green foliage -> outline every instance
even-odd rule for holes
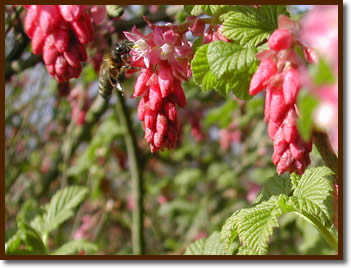
[[[282,194],[289,195],[291,192],[291,182],[288,177],[282,176],[280,177],[276,175],[272,177],[268,180],[268,181],[264,183],[262,188],[256,199],[254,203],[260,203],[260,202],[268,200],[271,196]]]
[[[261,94],[250,99],[248,92],[249,82],[258,65],[255,54],[268,49],[266,39],[276,26],[280,8],[271,6],[258,8],[229,5],[187,5],[182,9],[161,5],[159,12],[176,10],[174,26],[187,21],[187,15],[198,15],[210,27],[226,26],[220,28],[223,34],[232,37],[231,42],[216,41],[203,45],[204,36],[188,36],[195,56],[192,63],[193,76],[182,83],[188,103],[187,108],[178,110],[182,134],[177,148],[151,154],[145,141],[143,127],[137,115],[137,104],[141,98],[130,99],[137,75],[126,76],[124,81],[126,102],[137,144],[141,150],[140,159],[142,166],[144,194],[143,198],[145,255],[163,254],[172,255],[182,253],[187,246],[186,254],[220,255],[225,254],[335,254],[335,232],[331,220],[330,206],[331,192],[324,181],[292,174],[289,181],[286,176],[274,176],[276,169],[271,160],[271,141],[267,135],[267,124],[263,121],[264,98]],[[131,199],[136,191],[130,181],[132,168],[122,135],[126,129],[120,124],[114,95],[108,104],[95,96],[98,75],[91,64],[85,64],[80,77],[70,81],[70,86],[85,88],[92,104],[86,116],[86,124],[77,127],[72,120],[72,103],[58,94],[58,82],[49,75],[45,65],[40,64],[17,74],[6,82],[5,99],[6,140],[5,153],[5,209],[5,254],[44,254],[55,255],[78,254],[133,254],[133,220],[135,213]],[[119,20],[138,20],[152,11],[149,6],[127,6],[123,6],[127,16]],[[17,31],[21,25],[11,25],[4,41],[7,54],[17,47]],[[63,193],[50,201],[52,193],[67,185],[84,185],[90,194],[81,192]],[[330,82],[330,67],[322,64],[311,71],[317,81]],[[250,182],[258,183],[263,188],[254,205],[252,204]],[[106,19],[112,22],[111,16],[121,16],[121,6],[108,6],[110,16]],[[317,166],[323,161],[316,149],[315,159],[311,158],[312,166]],[[118,36],[106,36],[106,45],[112,46]],[[150,33],[150,27],[146,24],[137,28],[143,33]],[[18,61],[26,60],[31,48],[28,46]],[[96,48],[89,46],[87,50],[89,56],[96,55]],[[80,234],[90,240],[71,240]],[[233,95],[248,102],[233,100]],[[79,206],[82,198],[87,198],[83,205]],[[9,14],[13,13],[12,6],[8,6]],[[194,242],[196,237],[208,237]],[[203,116],[199,122],[194,122],[197,117]],[[87,103],[79,103],[85,109]],[[318,177],[328,178],[321,173]],[[5,66],[11,66],[10,60]]]
[[[234,248],[232,247],[228,249],[224,249],[222,244],[220,241],[219,232],[213,232],[208,238],[204,238],[199,240],[197,240],[190,245],[186,250],[184,254],[185,255],[231,255],[233,251]]]
[[[304,173],[298,181],[296,188],[294,190],[293,195],[300,199],[308,200],[314,203],[318,207],[323,210],[326,215],[329,215],[328,209],[331,205],[331,201],[328,197],[332,196],[333,188],[331,184],[330,180],[326,179],[334,173],[328,168],[326,167],[318,167],[316,168],[311,168],[305,171]]]
[[[39,233],[33,228],[29,225],[25,223],[19,218],[17,223],[18,227],[18,232],[11,238],[9,240],[5,245],[5,253],[9,255],[47,255],[47,249],[42,240]]]
[[[284,6],[263,6],[259,8],[255,8],[246,6],[197,5],[192,7],[190,13],[195,16],[205,12],[208,16],[220,17],[223,22],[222,34],[235,42],[229,42],[217,41],[197,48],[191,66],[195,83],[201,87],[203,91],[214,90],[222,95],[226,95],[232,91],[238,98],[246,100],[252,98],[248,93],[248,89],[250,80],[257,67],[256,53],[267,47],[263,43],[277,27],[277,19],[280,14],[288,14]]]
[[[79,186],[72,186],[64,189],[60,190],[54,195],[49,204],[44,207],[44,213],[33,220],[31,224],[37,231],[43,235],[46,235],[54,230],[65,221],[74,215],[74,210],[83,200],[89,191],[85,187]]]
[[[43,213],[35,217],[29,225],[23,221],[26,220],[25,214],[19,215],[17,218],[18,231],[9,239],[5,245],[5,250],[6,254],[25,255],[29,254],[34,255],[44,255],[48,254],[48,250],[46,246],[49,233],[53,231],[66,220],[74,215],[74,210],[84,199],[88,192],[87,188],[80,186],[70,186],[58,191],[52,198],[50,202],[43,207]],[[72,252],[81,249],[92,252],[97,250],[93,244],[83,241],[71,241],[57,250],[60,253],[54,252],[56,254],[70,254],[65,252]]]
[[[214,74],[211,72],[210,67],[208,63],[207,57],[208,45],[204,45],[197,50],[191,63],[191,70],[192,68],[194,82],[202,88],[202,90],[206,91],[214,89],[218,87],[220,83],[216,78]]]
[[[282,211],[278,203],[285,197],[282,195],[280,196],[273,196],[267,201],[261,203],[255,207],[251,208],[243,209],[238,213],[237,226],[238,235],[241,242],[244,247],[246,247],[246,253],[252,255],[259,255],[266,254],[268,249],[268,243],[269,239],[273,232],[273,228],[278,226],[278,217],[282,215]]]
[[[224,248],[229,249],[232,244],[235,243],[235,239],[237,238],[238,234],[238,219],[239,219],[238,215],[240,212],[240,210],[237,210],[227,219],[225,223],[222,227],[222,229],[220,233],[220,239],[224,247]]]
[[[224,13],[225,13],[233,9],[235,7],[232,5],[188,5],[184,6],[185,10],[190,14],[194,16],[198,16],[202,14],[206,14],[210,16],[214,16],[217,17]]]
[[[36,254],[47,254],[47,250],[38,232],[33,228],[29,225],[19,220],[18,225],[19,229],[22,234],[22,239],[24,240],[26,247],[30,249],[31,253]]]
[[[312,133],[313,121],[313,113],[315,109],[318,105],[318,100],[313,96],[309,94],[308,94],[306,90],[301,90],[298,96],[297,104],[300,114],[297,123],[299,133],[301,136],[305,141],[309,141]]]
[[[106,10],[108,14],[110,17],[114,17],[116,18],[122,16],[124,12],[124,10],[121,6],[117,5],[106,5]]]
[[[82,175],[83,172],[89,170],[96,162],[97,158],[101,155],[105,155],[109,152],[110,144],[115,140],[117,136],[124,134],[124,129],[118,124],[113,116],[109,116],[111,117],[106,118],[100,126],[86,150],[81,154],[77,160],[76,164],[67,171],[69,175],[76,176]]]
[[[319,58],[318,63],[314,64],[311,64],[308,71],[312,78],[314,78],[314,82],[318,85],[329,84],[334,84],[336,80],[336,79],[333,73],[332,67],[328,64],[324,58],[320,57]]]
[[[229,126],[233,119],[233,113],[237,107],[237,102],[236,102],[232,99],[227,99],[225,103],[217,108],[212,109],[206,116],[205,121],[205,126],[209,127],[211,125],[216,124],[221,128],[225,128]]]
[[[220,41],[216,41],[198,48],[191,63],[191,67],[195,83],[200,86],[204,91],[215,90],[222,95],[226,95],[230,92],[233,92],[238,98],[245,99],[250,99],[251,97],[248,93],[248,88],[250,79],[256,68],[257,62],[255,58],[256,48],[243,48],[237,45]],[[229,56],[231,60],[227,60]]]
[[[277,19],[280,14],[288,14],[284,6],[275,5],[271,6],[269,5],[265,5],[259,8],[254,8],[246,6],[237,6],[234,11],[231,11],[223,15],[224,19],[223,25],[222,34],[229,39],[237,41],[241,46],[246,47],[256,47],[268,38],[273,31],[277,28]]]
[[[234,73],[241,72],[248,69],[256,60],[256,54],[257,50],[255,48],[251,47],[246,48],[234,43],[229,43],[221,41],[217,41],[215,42],[211,42],[209,45],[207,54],[208,62],[209,63],[211,72],[218,78],[222,76],[226,72]]]
[[[319,167],[317,168],[310,168],[301,176],[292,173],[289,183],[286,178],[273,177],[266,182],[256,200],[256,202],[261,202],[254,207],[242,209],[234,213],[226,222],[221,231],[221,240],[227,248],[234,242],[237,237],[240,241],[240,247],[237,254],[259,255],[268,253],[268,242],[273,233],[273,227],[279,227],[278,218],[285,213],[293,212],[314,225],[314,226],[323,236],[332,247],[338,247],[330,216],[331,211],[327,209],[332,205],[332,187],[328,177],[333,174],[331,170],[326,167]]]
[[[73,240],[66,243],[56,250],[51,253],[51,255],[70,255],[79,253],[80,251],[84,251],[85,254],[89,254],[94,253],[98,250],[96,245],[89,242],[83,239],[81,240]]]

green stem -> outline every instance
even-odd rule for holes
[[[303,212],[297,211],[294,212],[296,213],[304,218],[314,225],[315,227],[322,235],[331,247],[337,251],[338,251],[338,240],[336,236],[318,220],[316,218],[309,214],[302,211]]]
[[[132,239],[133,253],[139,255],[144,254],[143,220],[144,216],[143,209],[143,175],[140,158],[139,159],[140,155],[137,144],[134,130],[132,129],[132,125],[128,110],[123,96],[121,92],[117,90],[117,96],[118,100],[117,109],[118,115],[120,119],[121,124],[124,126],[126,131],[124,136],[126,144],[128,156],[128,161],[132,179],[132,191],[134,204],[135,206],[133,210],[132,219]]]

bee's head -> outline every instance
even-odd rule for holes
[[[129,41],[125,40],[116,44],[112,49],[111,52],[111,56],[114,60],[123,59],[127,58],[129,55],[129,53],[132,48],[133,43]]]

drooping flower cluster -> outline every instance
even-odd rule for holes
[[[87,55],[85,45],[92,40],[94,33],[93,25],[89,14],[94,18],[100,20],[104,9],[93,7],[88,15],[89,7],[78,5],[28,5],[24,7],[28,10],[24,22],[24,28],[26,33],[32,41],[32,50],[34,54],[39,54],[43,53],[43,59],[49,73],[59,82],[66,81],[70,79],[79,77],[82,69],[81,62],[87,61]]]
[[[304,86],[309,89],[311,93],[315,95],[319,100],[319,105],[314,114],[314,121],[318,127],[326,131],[330,140],[332,146],[335,152],[338,152],[338,6],[313,6],[311,10],[302,20],[302,27],[300,37],[301,42],[312,48],[317,52],[314,61],[317,62],[319,57],[325,60],[331,67],[335,80],[333,84],[312,85],[310,80]]]
[[[138,117],[142,121],[146,140],[150,145],[151,152],[155,152],[164,148],[174,148],[177,144],[179,134],[178,115],[176,106],[185,107],[186,103],[186,98],[181,84],[183,80],[188,79],[191,74],[189,63],[189,59],[192,55],[192,50],[183,33],[177,29],[177,27],[172,25],[160,26],[153,25],[148,22],[153,31],[149,34],[144,36],[134,27],[131,32],[124,32],[126,38],[136,44],[131,52],[131,65],[142,69],[136,81],[133,97],[143,96],[138,105]]]
[[[298,26],[286,16],[281,15],[279,18],[279,27],[270,37],[268,41],[269,49],[259,54],[258,57],[261,61],[259,66],[250,83],[249,94],[254,95],[266,88],[265,105],[265,114],[264,119],[268,124],[268,133],[270,137],[274,142],[274,151],[272,161],[277,167],[278,174],[282,174],[286,171],[302,174],[306,168],[310,163],[309,153],[313,147],[311,142],[305,143],[299,135],[296,125],[297,119],[296,97],[301,87],[300,77],[298,68],[302,61],[295,52],[292,47],[296,40],[296,35],[298,30]]]

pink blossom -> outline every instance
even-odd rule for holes
[[[106,16],[106,10],[105,6],[104,6],[95,5],[90,8],[90,12],[92,16],[94,21],[97,25],[102,23],[105,20]]]
[[[145,18],[146,21],[153,31],[149,34],[144,36],[134,25],[131,32],[124,32],[125,37],[134,43],[131,53],[130,62],[132,66],[141,68],[142,70],[137,79],[132,97],[142,97],[138,106],[138,117],[143,123],[143,127],[145,131],[145,141],[150,144],[150,152],[155,152],[164,148],[174,148],[178,142],[179,131],[178,118],[176,104],[183,108],[186,104],[186,98],[181,83],[181,81],[189,78],[191,74],[189,61],[193,55],[192,49],[189,43],[185,38],[184,33],[174,25],[168,25],[160,26],[154,25]]]
[[[277,173],[281,174],[287,171],[302,174],[306,168],[310,163],[309,153],[312,149],[311,142],[304,142],[298,133],[296,125],[297,115],[296,99],[305,78],[301,73],[299,69],[305,69],[305,62],[298,56],[293,48],[296,44],[301,45],[303,49],[305,48],[300,42],[297,37],[299,28],[297,24],[282,14],[278,19],[279,28],[273,32],[268,41],[269,49],[259,53],[257,57],[261,62],[250,83],[249,93],[254,96],[266,88],[264,119],[268,124],[268,135],[273,141],[274,152],[272,157],[272,161],[277,167]]]
[[[338,150],[338,68],[338,6],[313,6],[312,10],[302,19],[302,28],[300,38],[301,42],[306,44],[313,49],[311,54],[310,51],[305,51],[305,55],[310,56],[310,62],[315,63],[318,57],[324,58],[332,68],[334,76],[336,80],[333,84],[315,85],[314,86],[312,77],[306,77],[303,82],[305,87],[309,89],[311,93],[318,97],[320,104],[317,108],[314,114],[315,123],[319,127],[327,132],[332,146],[336,153]],[[312,54],[314,49],[317,53]]]
[[[332,6],[322,5],[320,6],[313,6],[311,11],[303,18],[302,23],[302,30],[300,36],[300,40],[304,43],[309,47],[315,49],[325,57],[332,65],[337,71],[338,61],[338,5]]]
[[[84,46],[93,39],[94,35],[93,21],[89,14],[101,21],[104,15],[104,7],[100,7],[92,6],[89,12],[90,7],[78,5],[26,5],[27,13],[24,22],[24,29],[27,34],[32,40],[32,50],[34,54],[39,54],[43,53],[43,59],[49,73],[59,82],[67,81],[72,78],[78,78],[82,69],[81,62],[87,61],[87,54]]]

